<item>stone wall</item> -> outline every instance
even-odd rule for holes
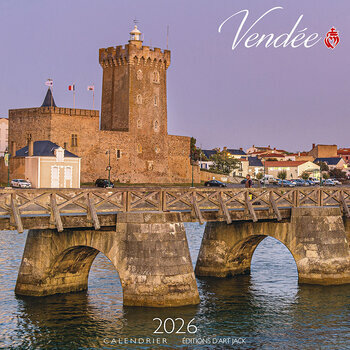
[[[192,178],[192,168],[189,161],[190,147],[190,137],[184,137],[167,135],[167,86],[166,73],[170,63],[170,51],[142,46],[142,41],[130,40],[128,45],[99,49],[99,61],[103,71],[101,119],[101,131],[99,127],[98,111],[50,107],[9,110],[9,142],[17,144],[17,150],[25,146],[30,136],[32,141],[49,140],[81,157],[81,182],[93,182],[98,178],[108,178],[107,168],[110,159],[112,181],[136,183],[190,183]],[[195,183],[200,181],[199,171],[194,169]],[[77,138],[77,144],[71,140]]]
[[[235,222],[230,225],[220,222],[213,222],[207,223],[200,250],[195,271],[198,276],[226,277],[249,273],[252,256],[257,246],[265,237],[270,236],[275,238],[284,244],[289,250],[293,256],[298,269],[299,283],[319,284],[325,285],[350,283],[350,250],[341,213],[339,208],[292,208],[291,221],[275,222]]]
[[[309,155],[315,158],[323,158],[334,157],[338,157],[337,150],[337,145],[316,145],[309,153]]]
[[[199,304],[199,296],[194,275],[185,232],[179,213],[164,213],[162,214],[127,214],[119,216],[116,230],[100,230],[68,229],[59,233],[55,230],[30,230],[28,235],[15,289],[16,294],[24,295],[39,296],[80,291],[88,289],[88,276],[91,265],[99,252],[103,253],[112,263],[117,271],[122,284],[124,305],[135,306],[168,307]]]

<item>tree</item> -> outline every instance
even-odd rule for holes
[[[209,168],[212,170],[220,172],[226,174],[230,174],[232,170],[239,168],[239,160],[233,158],[227,157],[226,153],[222,151],[211,156],[210,160],[213,161],[213,165]]]
[[[327,179],[331,178],[330,177],[328,173],[323,173],[322,175],[323,179],[327,180]]]
[[[303,172],[301,176],[302,179],[304,180],[308,180],[310,175],[308,172]]]
[[[264,176],[263,173],[260,172],[256,174],[256,178],[258,181],[258,186],[261,187],[260,184],[261,186],[261,182],[260,181],[263,177]]]
[[[279,172],[278,171],[277,178],[278,178],[282,180],[282,188],[283,186],[283,180],[285,180],[287,176],[287,172],[284,170]]]
[[[346,173],[343,171],[339,169],[333,168],[335,169],[331,169],[329,172],[330,177],[338,179],[346,179]]]
[[[196,147],[196,139],[192,137],[191,136],[190,145],[190,158],[192,163],[197,162],[200,160],[207,160],[207,158],[203,152],[200,148]]]
[[[325,171],[326,172],[330,171],[329,170],[329,168],[327,164],[327,163],[320,161],[322,162],[317,162],[316,164],[320,166],[320,171],[323,172]]]

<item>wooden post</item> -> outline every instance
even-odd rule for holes
[[[350,212],[349,208],[346,203],[344,196],[343,190],[341,190],[340,193],[340,200],[342,204],[343,208],[344,211],[346,216],[349,217],[350,217]]]
[[[204,220],[202,214],[198,205],[196,197],[196,193],[194,192],[192,192],[192,203],[195,215],[199,221],[199,222],[201,225],[204,224]]]
[[[218,192],[218,198],[220,206],[222,213],[226,219],[227,224],[231,224],[232,222],[232,220],[230,214],[224,201],[222,197],[222,191]]]
[[[59,211],[58,207],[57,206],[56,195],[55,193],[51,193],[50,197],[51,211],[56,227],[59,233],[63,231],[63,226]]]
[[[166,190],[162,190],[164,191],[161,191],[161,200],[162,206],[161,211],[166,212],[167,210],[166,195]]]
[[[96,209],[91,199],[90,193],[88,193],[87,196],[88,213],[88,217],[91,218],[92,221],[94,225],[95,230],[99,230],[100,229],[100,225],[98,217],[96,211]]]
[[[129,211],[130,203],[130,193],[129,191],[125,191],[123,194],[124,207],[124,211],[127,212]]]
[[[21,219],[20,214],[16,201],[16,194],[12,193],[11,196],[11,208],[13,217],[16,227],[16,228],[19,233],[23,233],[23,227]]]
[[[276,202],[274,198],[273,193],[274,192],[270,191],[270,201],[272,208],[275,213],[277,217],[277,220],[280,221],[282,220],[282,218],[279,210],[277,206]]]
[[[252,217],[253,222],[257,222],[258,220],[255,212],[249,197],[249,192],[248,189],[245,193],[245,200],[248,210]]]
[[[319,206],[321,206],[322,208],[323,204],[323,189],[320,188],[319,191]]]
[[[296,189],[294,191],[294,199],[295,207],[299,207],[299,191],[300,190]]]

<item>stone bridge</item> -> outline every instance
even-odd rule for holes
[[[341,284],[350,283],[350,188],[238,189],[154,188],[131,187],[111,189],[64,189],[0,190],[0,230],[15,229],[19,232],[29,229],[15,291],[19,295],[39,296],[87,290],[89,270],[97,254],[101,252],[110,260],[119,274],[123,290],[124,305],[162,307],[198,304],[199,297],[183,222],[207,222],[195,270],[197,276],[227,277],[249,273],[253,253],[258,244],[267,236],[275,237],[286,246],[294,257],[298,269],[299,283],[328,284]]]

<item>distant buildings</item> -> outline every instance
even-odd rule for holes
[[[319,177],[320,173],[320,166],[312,162],[308,161],[266,161],[265,164],[266,174],[272,175],[276,178],[278,177],[278,173],[285,171],[287,175],[286,179],[295,179],[300,177],[305,172],[309,173],[313,177]]]
[[[312,147],[311,151],[308,152],[308,155],[313,157],[314,159],[319,158],[327,158],[338,157],[337,150],[337,145],[317,145],[313,144]]]
[[[322,163],[320,162],[327,164],[330,170],[335,169],[343,170],[346,163],[343,158],[335,157],[330,157],[328,158],[316,158],[314,162],[317,163]]]
[[[350,163],[350,148],[340,148],[337,152],[338,156],[343,158],[343,159],[346,163]]]
[[[5,151],[8,149],[8,119],[6,118],[0,118],[0,156],[4,156]]]

